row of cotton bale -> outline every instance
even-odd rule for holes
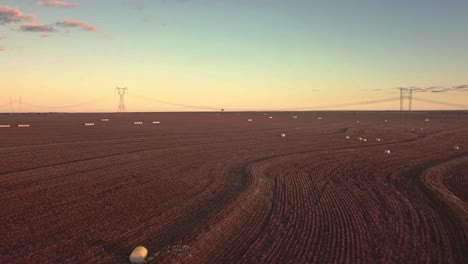
[[[90,122],[88,122],[83,124],[85,126],[94,126],[97,124]],[[142,125],[145,123],[141,121],[136,121],[132,124],[137,125]],[[152,121],[152,124],[160,124],[160,121]],[[103,119],[100,121],[105,122],[109,122],[109,119]]]
[[[367,139],[366,138],[359,137],[357,138],[360,142],[361,141],[367,142]],[[381,139],[380,138],[376,138],[377,143],[378,142],[381,142]],[[345,139],[349,140],[350,138],[350,136],[345,136]]]
[[[140,121],[134,122],[135,125],[141,125],[145,123],[141,121]],[[160,121],[153,121],[150,123],[155,124],[160,124]]]
[[[18,124],[17,127],[20,128],[29,128],[30,126],[30,124]],[[1,126],[0,124],[0,128],[11,128],[12,126],[8,124],[2,124]]]

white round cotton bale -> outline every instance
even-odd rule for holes
[[[376,138],[376,141],[379,142],[382,140],[380,138]]]
[[[283,139],[284,137],[285,139],[286,135],[285,133],[281,133],[280,135]]]
[[[350,136],[345,136],[345,139],[350,139]]]
[[[392,152],[389,150],[385,150],[384,153],[389,154]]]
[[[253,119],[249,119],[246,121],[251,122],[253,121]]]
[[[459,150],[461,148],[458,146],[454,146],[454,148],[453,146],[454,150]]]
[[[367,142],[367,139],[363,138],[365,139],[362,139],[363,142]]]
[[[133,263],[144,263],[146,258],[148,254],[148,250],[144,247],[142,246],[138,246],[140,247],[135,248],[131,254],[130,257],[130,262]]]

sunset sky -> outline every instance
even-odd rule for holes
[[[399,109],[399,101],[353,106],[339,106],[350,103],[399,97],[397,87],[415,87],[414,98],[446,102],[454,105],[433,104],[423,100],[413,102],[414,109],[459,109],[468,104],[468,1],[464,0],[101,0],[0,0],[0,112],[10,112],[10,95],[16,110],[22,97],[22,111],[117,111],[118,101],[115,86],[128,87],[126,102],[129,111],[194,111],[224,108],[228,110],[293,109],[326,106],[338,106],[331,109]]]

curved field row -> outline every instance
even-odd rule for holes
[[[449,191],[453,193],[453,195],[465,203],[468,202],[468,170],[467,161],[462,164],[456,165],[452,167],[452,169],[448,171],[447,176],[442,179],[444,184]]]
[[[468,156],[467,154],[451,159],[435,166],[433,165],[424,171],[420,176],[420,188],[427,196],[432,205],[432,209],[436,211],[438,219],[443,223],[442,230],[446,235],[447,239],[446,244],[444,249],[451,253],[449,259],[455,262],[462,262],[468,258],[468,253],[466,250],[468,247],[468,221],[468,208],[466,202],[462,201],[456,194],[450,191],[444,183],[445,179],[451,174],[451,171],[460,171],[456,167],[467,166]],[[466,182],[466,175],[459,178],[464,181],[458,183]],[[465,190],[462,194],[467,191]]]
[[[441,233],[442,224],[432,217],[420,212],[414,202],[400,192],[399,188],[406,187],[398,182],[386,182],[386,175],[392,171],[383,172],[361,169],[353,163],[365,164],[361,158],[328,153],[330,164],[311,163],[311,157],[297,161],[289,156],[269,160],[270,165],[261,164],[252,176],[256,178],[267,178],[272,182],[271,194],[258,197],[270,197],[271,205],[259,212],[266,205],[257,199],[259,205],[254,213],[246,213],[250,218],[244,224],[248,223],[249,229],[236,230],[235,236],[230,236],[227,230],[212,230],[223,233],[222,239],[228,241],[225,251],[217,248],[218,252],[230,252],[216,256],[195,254],[201,249],[194,251],[188,250],[187,257],[177,258],[177,262],[188,262],[192,259],[203,259],[208,262],[228,263],[233,260],[251,262],[269,263],[273,262],[310,263],[356,263],[363,260],[390,262],[400,262],[405,260],[442,262],[448,258],[444,246],[439,246],[445,239]],[[322,155],[314,158],[321,162],[327,158]],[[241,222],[246,217],[233,212]],[[242,196],[243,203],[247,203],[249,196]],[[301,168],[301,164],[313,164],[311,168],[307,165]],[[254,242],[250,242],[255,233],[257,237]],[[247,251],[241,249],[252,243]],[[192,247],[207,247],[196,244]],[[336,163],[336,159],[341,159],[340,163]],[[197,239],[206,243],[206,239]],[[255,228],[261,232],[254,232]]]
[[[419,113],[408,117],[408,123],[425,130],[416,131],[403,127],[396,114],[369,114],[321,113],[324,119],[319,121],[314,113],[305,113],[294,119],[288,114],[277,112],[272,120],[259,113],[246,113],[239,116],[230,113],[225,115],[191,114],[168,114],[159,127],[131,128],[123,118],[112,126],[76,135],[74,126],[49,133],[46,124],[30,129],[40,137],[37,145],[24,129],[16,136],[14,130],[3,132],[0,142],[8,142],[0,152],[0,198],[2,205],[0,233],[4,234],[0,250],[0,262],[13,263],[63,262],[78,263],[128,263],[128,255],[136,245],[145,245],[150,251],[150,263],[457,263],[467,257],[463,251],[467,241],[466,210],[466,147],[456,152],[453,145],[468,146],[468,123]],[[367,143],[356,140],[358,136],[369,138]],[[384,154],[384,149],[392,149],[392,155]],[[149,114],[136,117],[154,119]],[[432,118],[430,123],[423,122],[426,117]],[[350,135],[352,140],[345,140],[344,135]],[[279,133],[287,133],[285,138],[279,137]],[[254,118],[250,125],[245,118]]]
[[[91,243],[85,236],[98,237],[104,242],[119,240],[126,243],[146,241],[149,245],[158,237],[155,249],[162,247],[163,238],[167,236],[166,240],[177,240],[175,234],[169,230],[180,230],[182,237],[186,234],[181,228],[184,221],[189,225],[196,226],[197,221],[186,221],[192,212],[195,220],[199,218],[196,212],[199,208],[197,204],[217,204],[220,199],[224,199],[226,193],[235,182],[226,177],[217,177],[221,168],[212,163],[206,167],[196,165],[192,161],[182,165],[179,160],[171,158],[170,154],[158,151],[131,158],[125,156],[114,159],[100,160],[101,164],[112,164],[110,167],[99,165],[93,162],[75,163],[67,167],[60,167],[56,173],[56,179],[51,178],[51,168],[29,180],[35,180],[39,185],[31,185],[30,191],[25,190],[20,193],[4,193],[1,197],[4,202],[4,210],[2,214],[2,227],[12,241],[7,246],[6,250],[17,248],[31,253],[22,255],[20,259],[27,261],[34,256],[37,251],[43,251],[43,247],[52,244],[32,245],[27,241],[48,237],[39,230],[47,231],[50,224],[54,224],[54,229],[65,234]],[[100,244],[93,246],[89,244],[74,248],[78,251],[83,250],[94,258],[88,259],[87,254],[79,256],[72,252],[68,255],[58,257],[75,262],[95,260],[104,254],[114,261],[126,259],[128,253],[113,246],[107,246],[103,249]],[[177,157],[190,161],[194,153],[191,151]],[[34,227],[33,232],[24,232],[23,226]],[[63,243],[66,238],[59,235],[57,240]],[[159,161],[154,168],[149,161]],[[27,201],[30,205],[26,208],[22,201]],[[122,230],[130,230],[131,233],[122,233]],[[119,227],[112,233],[112,226]],[[18,211],[19,205],[25,209]],[[67,226],[72,227],[64,232]],[[201,164],[208,165],[203,160]],[[96,215],[92,218],[87,218],[91,215]],[[88,167],[88,171],[81,169]],[[69,169],[77,171],[71,173]],[[30,199],[35,198],[37,203]],[[46,223],[43,219],[49,219]],[[62,197],[61,201],[56,199]]]

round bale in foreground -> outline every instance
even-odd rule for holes
[[[145,247],[141,246],[137,246],[133,251],[130,256],[130,262],[133,263],[144,263],[146,258],[148,254],[148,250]]]
[[[459,150],[461,148],[458,146],[454,146],[453,149],[455,150]]]
[[[385,150],[384,153],[389,154],[392,152],[389,150]]]
[[[283,139],[284,137],[285,139],[286,135],[285,133],[281,133],[280,135]]]

